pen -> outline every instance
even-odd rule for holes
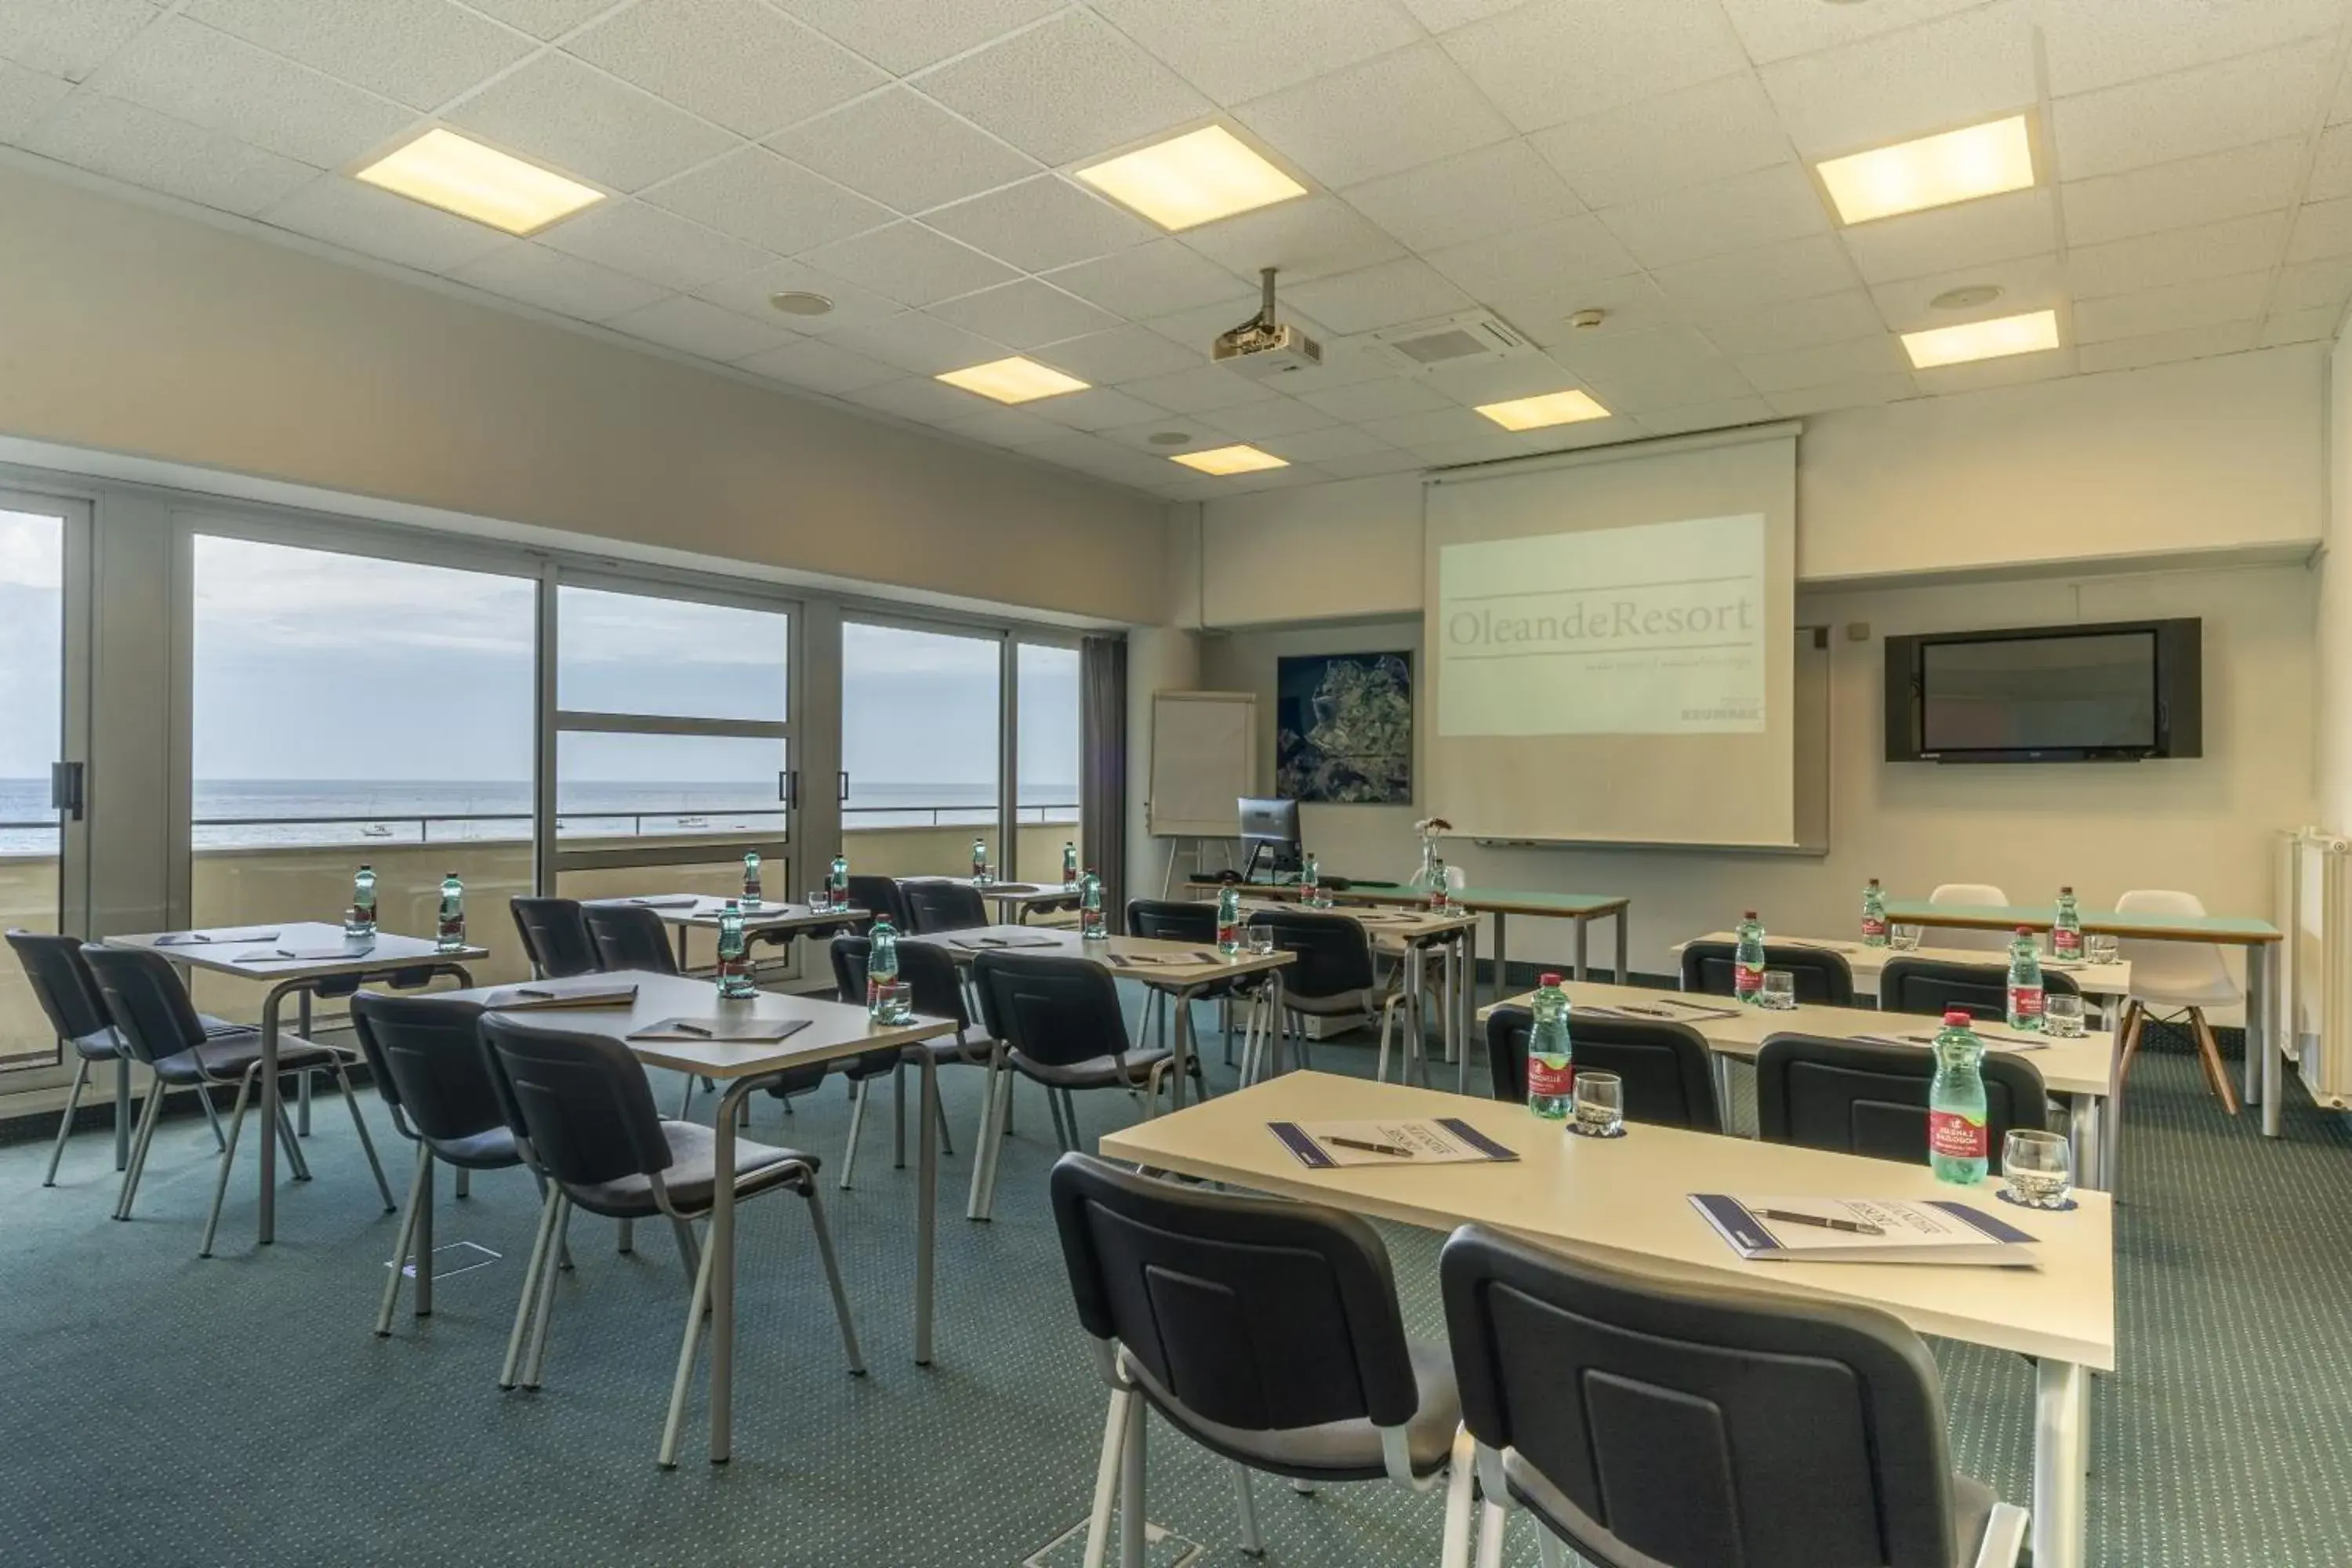
[[[672,1026],[677,1032],[706,1038],[709,1037],[714,1034],[711,1030],[684,1020],[679,1020]]]
[[[551,991],[530,987],[519,987],[517,995],[537,999],[555,999],[557,994]]]
[[[1335,1146],[1402,1158],[1414,1157],[1412,1150],[1397,1146],[1337,1136],[1325,1140]]]
[[[1760,1209],[1753,1211],[1759,1217],[1805,1225],[1847,1233],[1867,1236],[1884,1236],[1884,1230],[1874,1224],[1820,1216],[1790,1211]]]

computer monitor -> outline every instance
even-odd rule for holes
[[[1241,840],[1250,847],[1244,873],[1245,878],[1254,875],[1261,853],[1269,857],[1274,873],[1299,870],[1301,852],[1297,801],[1288,799],[1241,797],[1237,801]]]

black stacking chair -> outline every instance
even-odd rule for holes
[[[847,890],[853,906],[866,910],[877,917],[887,918],[902,933],[912,930],[909,912],[898,879],[885,876],[852,874],[848,879]]]
[[[595,968],[603,972],[638,971],[674,974],[679,972],[669,931],[654,910],[636,904],[618,902],[593,902],[581,905],[581,913],[595,955]]]
[[[731,1172],[718,1170],[715,1132],[700,1124],[660,1118],[645,1073],[624,1043],[604,1037],[566,1030],[491,1012],[479,1023],[496,1091],[522,1159],[550,1184],[500,1380],[501,1388],[541,1386],[562,1234],[572,1208],[627,1222],[666,1215],[677,1232],[681,1253],[693,1266],[694,1284],[659,1454],[662,1466],[672,1468],[699,1333],[711,1289],[710,1249],[698,1247],[691,1222],[709,1217],[720,1180],[731,1181],[738,1204],[776,1190],[793,1192],[805,1202],[853,1374],[865,1371],[816,1185],[819,1159],[799,1151],[738,1140]]]
[[[539,976],[548,978],[561,978],[593,973],[599,967],[598,952],[589,933],[580,900],[562,898],[515,896],[509,904],[526,956]]]
[[[851,1086],[853,1103],[838,1186],[850,1189],[872,1080],[887,1073],[892,1075],[895,1121],[894,1167],[905,1167],[905,1074],[919,1047],[888,1047],[835,1064]],[[899,947],[900,978],[908,982],[916,1012],[957,1018],[961,1026],[963,1009],[953,962],[943,951],[922,944],[906,943]],[[843,934],[834,937],[828,948],[839,999],[848,1005],[866,1005],[870,940],[863,935]],[[952,1006],[942,1005],[934,963],[946,965],[946,986],[953,995]],[[929,977],[929,1006],[926,1005],[909,968],[919,965]],[[944,1151],[952,1154],[943,1104],[937,1110]],[[985,1058],[967,1058],[961,1053],[961,1037],[949,1045],[952,1058],[980,1065]],[[798,1089],[781,1084],[769,1091],[781,1096]]]
[[[126,1049],[152,1071],[160,1084],[146,1100],[115,1218],[128,1220],[167,1087],[192,1087],[207,1095],[212,1088],[235,1087],[236,1093],[199,1256],[210,1257],[245,1115],[261,1070],[264,1040],[257,1027],[207,1031],[179,976],[163,956],[151,950],[109,948],[91,943],[80,950]],[[281,1029],[278,1055],[280,1078],[290,1078],[317,1068],[333,1072],[388,1213],[396,1208],[349,1079],[345,1052]],[[280,1096],[278,1130],[297,1178],[308,1180],[309,1173]]]
[[[444,1162],[458,1173],[460,1197],[470,1172],[513,1169],[524,1164],[482,1052],[478,1024],[484,1009],[477,1003],[438,996],[401,997],[362,991],[352,998],[351,1025],[399,1135],[417,1143],[416,1167],[374,1331],[378,1337],[389,1336],[404,1266],[415,1259],[414,1316],[429,1317],[433,1306],[435,1164]]]
[[[1938,1368],[1924,1342],[1895,1318],[1870,1308],[1759,1291],[1667,1282],[1465,1226],[1444,1245],[1439,1269],[1455,1380],[1486,1502],[1486,1530],[1501,1534],[1518,1508],[1537,1516],[1546,1568],[1563,1563],[1561,1542],[1593,1563],[1653,1568],[1870,1564],[1876,1568],[2015,1568],[2029,1516],[1952,1468]],[[1468,1489],[1455,1489],[1447,1539],[1467,1532]]]
[[[1241,1081],[1252,1082],[1262,1066],[1279,1071],[1282,1047],[1295,1019],[1306,1016],[1329,1016],[1379,1013],[1383,1010],[1369,932],[1360,922],[1347,916],[1284,907],[1251,913],[1248,923],[1272,931],[1276,949],[1295,954],[1294,963],[1281,973],[1281,1001],[1284,1016],[1275,1021],[1272,1064],[1251,1060],[1259,1051],[1245,1052]],[[1308,1060],[1303,1028],[1298,1035],[1301,1061]]]
[[[95,1064],[129,1061],[82,953],[80,940],[70,935],[9,930],[5,939],[16,953],[36,998],[62,1046],[76,1054],[77,1067],[42,1184],[53,1187],[80,1100]],[[197,1096],[219,1145],[225,1147],[215,1111],[208,1095]],[[118,1169],[127,1172],[128,1128],[118,1129]],[[200,1019],[208,1034],[233,1032],[236,1026],[209,1017]]]
[[[1127,1562],[1139,1562],[1146,1510],[1144,1450],[1148,1410],[1234,1466],[1244,1552],[1263,1554],[1250,1489],[1252,1470],[1312,1484],[1390,1479],[1422,1490],[1434,1485],[1455,1458],[1460,1412],[1445,1347],[1407,1340],[1386,1248],[1370,1224],[1352,1215],[1286,1200],[1223,1194],[1146,1176],[1083,1154],[1065,1154],[1052,1171],[1050,1194],[1078,1316],[1111,1397],[1087,1537],[1087,1562],[1101,1562],[1117,1474]],[[1467,1444],[1457,1484],[1467,1499]]]
[[[1203,902],[1137,899],[1129,900],[1125,912],[1125,932],[1133,936],[1214,946],[1217,935],[1215,905]],[[1219,1002],[1226,1067],[1234,1066],[1230,1001],[1236,996],[1255,997],[1263,986],[1263,977],[1253,975],[1218,984],[1196,993],[1195,999]],[[1146,1037],[1166,1038],[1168,995],[1156,990],[1150,997],[1153,1034]]]
[[[934,934],[988,926],[992,921],[981,893],[968,884],[939,878],[904,880],[898,884],[909,921],[908,930],[919,934]]]
[[[1766,942],[1765,968],[1790,972],[1799,1003],[1844,1006],[1854,1005],[1851,969],[1842,954],[1823,948]],[[1736,943],[1718,942],[1693,942],[1686,944],[1681,957],[1681,986],[1686,992],[1727,996],[1735,994]]]
[[[1916,1164],[1927,1160],[1928,1092],[1937,1064],[1932,1050],[1790,1034],[1768,1037],[1755,1058],[1759,1136],[1765,1141],[1853,1153]],[[2047,1098],[2039,1071],[2023,1057],[1988,1050],[1980,1065],[1987,1096],[1990,1171],[2000,1173],[2004,1135],[2013,1127],[2041,1129],[2048,1125]]]
[[[2007,1017],[2007,967],[2005,963],[1969,963],[1905,957],[1889,960],[1883,968],[1878,987],[1878,1006],[1885,1011],[1940,1016],[1948,1010],[1960,1009],[1977,1019],[2001,1021]],[[2047,968],[2042,974],[2045,994],[2080,995],[2079,986],[2072,975]]]
[[[1625,1020],[1571,1015],[1570,1032],[1574,1067],[1616,1073],[1623,1082],[1624,1114],[1631,1121],[1711,1132],[1722,1131],[1710,1047],[1695,1029],[1679,1022]],[[1496,1099],[1523,1102],[1526,1098],[1526,1056],[1533,1021],[1530,1009],[1507,1005],[1492,1009],[1486,1024],[1487,1052]]]

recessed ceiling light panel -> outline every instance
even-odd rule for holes
[[[1020,355],[940,374],[934,379],[1008,405],[1019,404],[1087,389],[1091,384]]]
[[[1213,125],[1074,172],[1076,178],[1173,233],[1305,195],[1304,187],[1220,125]]]
[[[1904,346],[1915,368],[1923,369],[2056,349],[2061,342],[2054,310],[2042,310],[1903,334]]]
[[[359,180],[513,235],[529,235],[604,198],[597,190],[437,126],[354,174]]]
[[[1821,163],[1817,169],[1843,224],[1853,225],[2033,186],[2036,177],[2026,119],[2021,115]]]
[[[1287,461],[1244,443],[1190,453],[1174,454],[1170,460],[1210,475],[1227,476],[1288,467]]]
[[[1524,431],[1564,424],[1610,417],[1610,412],[1587,393],[1579,388],[1476,406],[1477,412],[1507,430]]]

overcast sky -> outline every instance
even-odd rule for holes
[[[521,579],[201,536],[195,545],[194,772],[198,779],[524,781],[531,770],[533,583]],[[706,717],[783,719],[786,618],[778,614],[569,588],[561,595],[559,701],[567,708]],[[855,625],[845,626],[845,756],[854,778],[874,782],[986,784],[995,772],[996,653],[992,641]],[[45,776],[58,734],[59,563],[56,521],[0,513],[0,777]],[[576,735],[565,741],[565,776],[611,781],[721,782],[772,780],[782,764],[774,742]],[[1023,775],[1031,783],[1076,783],[1077,658],[1074,651],[1032,648],[1023,654]]]

